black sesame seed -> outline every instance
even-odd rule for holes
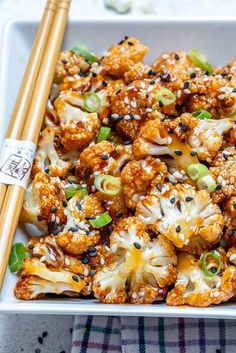
[[[61,227],[61,233],[64,229],[65,225],[63,224]]]
[[[234,235],[235,231],[236,230],[231,229],[228,233],[229,237],[230,236]]]
[[[72,278],[75,282],[79,282],[79,280],[78,276],[74,275],[73,274]]]
[[[196,73],[194,72],[190,74],[190,78],[195,78],[196,77]]]
[[[49,173],[49,169],[47,168],[46,167],[44,171],[46,172],[44,173]]]
[[[123,216],[123,212],[119,211],[116,213],[116,218],[121,218]]]
[[[64,207],[67,207],[67,203],[68,202],[64,201],[62,203]]]
[[[71,227],[67,230],[69,231],[76,232],[77,230],[77,228],[75,227]]]
[[[178,180],[179,185],[180,184],[184,184],[184,181],[182,180]]]
[[[67,183],[72,184],[76,182],[72,179],[71,179],[67,181],[69,182]]]
[[[35,348],[35,353],[41,353],[41,349],[37,348],[36,350]]]
[[[190,155],[191,153],[191,156],[196,156],[197,154],[197,152],[195,151],[191,151]]]
[[[175,52],[175,56],[174,56],[176,60],[179,60],[180,59],[178,54],[176,53]]]
[[[149,77],[150,76],[151,76],[154,75],[152,76],[157,75],[157,72],[152,70],[151,70],[148,72]]]
[[[44,338],[48,336],[48,332],[46,331],[45,330],[42,334],[43,339]]]
[[[92,71],[92,76],[95,77],[97,76],[97,73],[93,72]]]
[[[236,204],[233,204],[233,208],[236,209]]]
[[[164,105],[162,101],[159,101],[159,106],[161,109]]]
[[[149,98],[149,94],[146,94],[146,98]]]
[[[236,93],[236,88],[233,88],[232,92],[235,93]]]
[[[218,269],[217,267],[211,267],[210,271],[213,273],[216,273]]]
[[[96,252],[96,248],[95,247],[91,247],[90,246],[89,251],[94,252]]]
[[[86,216],[85,219],[88,220],[92,220],[96,219],[96,217]]]
[[[160,77],[161,81],[166,82],[170,82],[171,78],[171,76],[169,72],[164,72],[164,73],[160,75]]]
[[[228,160],[228,154],[227,156],[224,152],[223,155],[223,156],[225,160]]]
[[[87,258],[83,258],[82,261],[83,264],[88,264],[89,263],[89,259]]]
[[[66,353],[64,349],[63,351],[59,352],[62,353]]]
[[[220,349],[216,349],[215,353],[222,353]]]
[[[173,198],[170,199],[170,203],[173,204],[174,204],[176,200],[174,196]]]
[[[187,89],[189,86],[189,82],[185,82],[183,88],[183,89]]]
[[[38,337],[38,342],[41,344],[43,344],[43,338],[42,337]]]
[[[95,252],[89,252],[89,256],[92,257],[98,256],[97,255],[97,253]]]
[[[34,249],[34,245],[30,245],[32,244],[28,245],[28,247],[31,251],[32,250]]]
[[[70,328],[69,331],[71,335],[73,332],[73,328]]]
[[[124,140],[124,145],[128,145],[132,144],[132,140],[126,140],[125,142]]]
[[[120,89],[116,91],[116,94],[119,94],[121,91],[121,89]]]
[[[221,190],[222,186],[223,185],[219,184],[215,187],[215,190]]]
[[[124,38],[126,41],[129,37],[130,36],[125,36]]]
[[[132,114],[129,114],[131,120],[134,120],[134,114],[130,113]]]
[[[81,203],[80,205],[77,201],[76,206],[78,210],[82,210],[82,208]]]
[[[85,234],[88,235],[90,234],[90,231],[89,230],[85,230]]]
[[[169,177],[165,177],[164,180],[165,182],[169,182]]]
[[[65,65],[69,62],[65,60],[62,60],[62,63]]]
[[[53,207],[50,209],[51,213],[56,213],[58,209],[57,207]]]
[[[179,233],[181,230],[181,228],[179,224],[176,228],[176,232]]]
[[[186,202],[189,202],[193,200],[193,198],[188,196],[188,197],[185,198]]]
[[[59,229],[58,229],[54,231],[53,234],[54,235],[58,235],[59,234],[61,230]]]
[[[105,155],[101,156],[101,159],[104,160],[108,160],[109,158],[109,156]]]
[[[92,270],[91,272],[91,276],[93,276],[98,272],[96,270]]]
[[[104,79],[102,82],[102,84],[105,88],[108,84]]]
[[[124,43],[124,40],[122,40],[117,44],[120,45]]]
[[[188,125],[187,124],[183,124],[181,128],[182,131],[185,132],[188,130]]]
[[[156,187],[158,190],[159,191],[161,192],[162,190],[162,186],[159,184],[157,184]]]
[[[155,84],[155,80],[150,80],[149,84],[150,83],[151,84]]]
[[[54,225],[52,226],[53,230],[57,230],[58,228],[58,224],[56,222],[52,224]]]
[[[84,275],[83,274],[79,274],[79,277],[83,280],[84,279]]]
[[[205,73],[208,77],[209,74],[209,71],[206,70]]]
[[[183,155],[183,152],[180,150],[175,150],[174,153],[179,156]]]
[[[134,242],[133,245],[134,245],[136,249],[141,249],[141,245],[137,242]]]
[[[128,41],[128,43],[127,41],[128,45],[133,46],[135,44],[132,42]]]

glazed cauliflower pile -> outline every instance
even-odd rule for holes
[[[143,60],[149,49],[133,37],[125,37],[121,42],[111,47],[101,58],[97,58],[84,47],[76,47],[60,54],[33,167],[21,215],[21,222],[33,224],[42,232],[42,236],[33,236],[25,248],[29,256],[25,257],[19,272],[20,278],[15,289],[16,298],[26,300],[40,298],[49,293],[78,297],[93,296],[103,303],[120,303],[145,304],[165,300],[168,305],[208,306],[226,301],[236,295],[236,121],[236,64],[230,64],[222,68],[213,68],[202,53],[195,49],[187,53],[181,52],[164,53],[150,65],[144,64]]]

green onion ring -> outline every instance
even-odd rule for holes
[[[202,256],[201,263],[203,272],[206,277],[215,277],[219,273],[222,266],[223,265],[221,260],[220,256],[217,255],[213,252],[208,252]],[[206,262],[207,258],[207,257],[211,257],[217,261],[218,265],[217,267],[217,271],[214,273],[208,271]]]
[[[95,228],[101,228],[105,226],[111,222],[112,220],[112,219],[108,213],[106,212],[104,213],[103,213],[99,215],[94,219],[90,219],[89,221],[91,225]]]
[[[208,168],[204,165],[200,163],[196,163],[189,165],[187,168],[187,172],[189,176],[192,180],[197,180],[202,177],[208,174],[209,172]]]
[[[205,175],[198,179],[197,182],[198,189],[202,190],[206,190],[209,194],[210,193],[216,188],[216,184],[214,178],[210,175]]]
[[[101,107],[101,101],[100,97],[96,94],[92,92],[91,92],[84,94],[83,105],[84,103],[84,108],[88,111],[92,113],[97,112]]]
[[[90,52],[86,46],[80,45],[78,45],[73,47],[69,50],[71,51],[78,54],[83,57],[90,63],[98,62],[99,60],[99,58],[98,58]]]
[[[110,135],[111,129],[110,127],[101,127],[99,133],[97,141],[98,143],[105,140],[109,140],[108,139]]]
[[[213,73],[213,69],[211,64],[208,61],[207,57],[198,49],[194,48],[188,52],[188,56],[193,63],[197,66],[203,70],[209,72],[207,73],[211,74]]]
[[[81,185],[75,184],[74,184],[70,185],[71,186],[65,188],[65,190],[66,198],[69,199],[79,192],[81,193],[81,197],[83,198],[84,196],[88,195],[88,192],[86,188],[82,188]]]
[[[95,179],[94,181],[94,185],[97,189],[99,191],[104,194],[113,196],[119,194],[121,191],[121,182],[120,178],[108,175],[103,174],[99,174]]]
[[[175,102],[176,101],[176,97],[169,89],[165,88],[163,88],[157,93],[155,99],[158,101],[156,102],[160,102],[164,105],[162,106],[167,106]]]
[[[192,116],[197,118],[201,120],[207,119],[211,119],[212,115],[211,113],[206,110],[199,110],[197,111],[196,111],[191,114]]]

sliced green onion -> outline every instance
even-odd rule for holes
[[[202,177],[208,174],[209,172],[208,168],[204,165],[200,163],[196,163],[189,165],[187,168],[187,172],[189,176],[192,180],[197,180]]]
[[[208,252],[202,256],[201,263],[203,272],[206,277],[215,277],[219,273],[222,266],[222,262],[220,256],[217,255],[213,252]],[[208,257],[212,257],[213,259],[217,261],[217,269],[214,273],[209,271],[207,268],[207,264],[206,261]]]
[[[81,199],[84,198],[84,197],[89,195],[89,194],[86,188],[81,188],[83,189],[79,190],[80,195],[79,196]]]
[[[106,212],[104,213],[99,215],[94,219],[90,219],[89,221],[91,225],[95,228],[100,228],[105,226],[111,222],[112,220],[112,219],[108,213]]]
[[[80,55],[83,57],[90,63],[98,62],[99,60],[99,58],[98,58],[91,53],[86,46],[80,45],[78,45],[73,47],[69,50]]]
[[[164,106],[170,105],[176,101],[176,96],[168,89],[166,88],[162,88],[157,94],[155,98],[158,101],[156,102],[161,102],[163,105]]]
[[[101,101],[100,97],[97,94],[90,92],[86,94],[85,93],[83,101],[84,107],[87,111],[92,112],[90,113],[96,112],[100,109],[101,105]]]
[[[197,111],[196,111],[191,114],[192,116],[197,118],[201,120],[207,119],[211,119],[212,115],[211,113],[206,110],[199,110]]]
[[[110,136],[111,128],[109,127],[101,127],[99,133],[97,141],[98,143],[104,140],[108,140],[109,136]]]
[[[198,49],[194,48],[188,52],[188,56],[193,63],[197,66],[203,70],[209,72],[207,73],[211,74],[213,73],[213,69],[211,64],[208,61],[207,57]]]
[[[214,178],[210,175],[206,175],[197,180],[197,185],[200,190],[205,190],[209,192],[210,194],[216,188],[216,184]]]
[[[65,190],[66,198],[68,199],[72,197],[80,191],[82,196],[84,197],[84,196],[88,195],[88,193],[86,189],[87,188],[82,188],[82,186],[77,184],[73,184],[68,187],[67,186]]]
[[[116,195],[120,193],[121,189],[121,183],[120,178],[108,175],[102,174],[101,174],[95,177],[94,184],[97,189],[98,190],[102,193],[108,195]]]
[[[12,247],[12,248],[8,265],[9,265],[9,268],[12,273],[17,272],[21,269],[23,262],[24,258],[25,260],[26,254],[25,247],[23,243],[15,243]]]

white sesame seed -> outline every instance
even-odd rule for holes
[[[132,100],[131,103],[130,103],[132,108],[137,108],[137,102],[134,100]]]
[[[100,174],[100,172],[99,171],[95,171],[93,174],[95,175],[93,176],[96,176]]]
[[[100,260],[100,264],[103,265],[105,264],[105,262],[104,258],[101,258]]]
[[[53,213],[51,217],[51,221],[54,222],[56,218],[55,213]]]
[[[230,261],[234,261],[236,258],[236,254],[231,254],[229,258]]]
[[[139,115],[135,114],[134,117],[135,120],[140,120],[141,118]]]
[[[221,295],[220,294],[219,292],[215,292],[213,295],[215,296],[213,297],[217,297]]]
[[[57,215],[56,217],[56,223],[59,224],[60,224],[60,219]]]
[[[119,114],[114,113],[114,114],[111,115],[112,118],[117,119],[119,118]]]
[[[171,144],[172,142],[172,138],[171,137],[167,137],[167,144]]]
[[[127,96],[124,98],[124,102],[127,104],[131,103],[130,102],[128,97]]]
[[[130,116],[129,115],[125,115],[124,118],[124,120],[130,120]]]
[[[135,299],[137,299],[137,293],[135,292],[132,293],[132,298]]]
[[[44,262],[46,260],[46,256],[42,256],[40,259],[41,262]]]
[[[147,92],[150,92],[155,89],[155,86],[152,85],[148,87]]]
[[[179,238],[183,241],[184,241],[184,234],[180,233],[182,234],[179,234]]]
[[[181,90],[178,90],[177,93],[177,97],[180,98],[182,93]]]
[[[51,254],[48,256],[52,259],[50,260],[56,261],[56,259],[55,255]]]
[[[144,296],[145,294],[145,292],[143,291],[141,291],[139,292],[138,293],[139,296]]]
[[[70,266],[70,261],[66,256],[65,260],[65,264],[66,266]]]
[[[218,176],[217,178],[217,182],[220,183],[222,183],[223,179],[222,176]]]
[[[141,82],[140,86],[142,89],[146,89],[146,86],[144,82]]]
[[[167,54],[163,54],[162,57],[164,59],[168,59],[169,57],[169,55]]]
[[[63,209],[65,210],[63,211],[65,216],[69,215],[68,214],[68,213],[67,209]]]
[[[146,111],[148,113],[152,112],[153,110],[151,108],[147,108]]]
[[[182,91],[186,94],[191,94],[191,91],[189,89],[185,89]]]
[[[89,274],[89,270],[86,268],[85,267],[83,274],[85,275],[83,276],[88,276]]]
[[[218,96],[218,99],[222,100],[225,99],[225,94],[222,94]]]

